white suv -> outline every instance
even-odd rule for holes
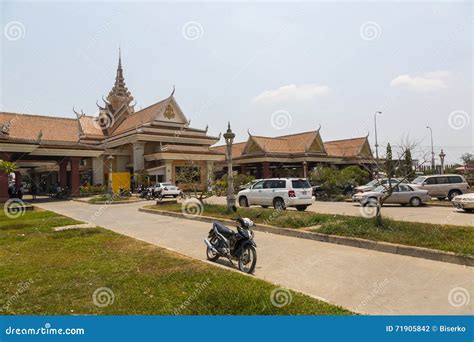
[[[238,202],[241,207],[247,207],[251,205],[260,205],[265,208],[272,206],[276,209],[284,209],[287,207],[295,207],[299,211],[304,211],[308,206],[312,204],[312,187],[306,179],[292,178],[272,178],[258,181],[249,188],[240,191],[237,196]]]

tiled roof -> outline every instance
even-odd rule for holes
[[[194,153],[215,154],[221,155],[219,154],[221,154],[218,150],[212,149],[206,146],[180,145],[172,144],[167,144],[162,146],[162,150],[159,152],[173,152]]]
[[[92,136],[104,137],[104,131],[96,124],[95,123],[96,118],[88,116],[82,116],[79,120],[81,127],[82,131],[85,135]]]
[[[340,157],[356,157],[360,156],[367,141],[367,137],[363,137],[359,138],[347,139],[324,142],[324,146],[329,156]],[[371,156],[370,148],[369,146],[369,151],[368,156]]]
[[[10,139],[19,139],[36,141],[41,131],[41,141],[79,142],[79,136],[78,123],[76,119],[24,114],[0,112],[0,125],[8,126],[8,132],[7,137]]]
[[[232,146],[232,157],[235,158],[240,157],[242,153],[247,142],[242,142],[238,143],[234,143]],[[211,150],[216,151],[220,154],[225,154],[226,152],[226,145],[218,145],[220,146],[215,146],[211,147]]]
[[[136,112],[129,116],[122,122],[120,123],[118,127],[114,130],[113,135],[115,135],[136,127],[142,124],[152,122],[157,113],[158,113],[165,108],[170,98],[167,98],[148,107]]]

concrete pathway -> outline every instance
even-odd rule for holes
[[[382,207],[382,214],[387,217],[394,219],[403,221],[453,225],[461,225],[474,227],[474,213],[468,213],[461,210],[458,210],[453,207],[425,206],[415,208],[413,207],[402,207],[398,205],[387,205]],[[309,211],[325,214],[335,214],[355,216],[361,216],[360,206],[356,204],[344,202],[324,202],[316,201],[306,209]],[[226,197],[212,197],[206,200],[209,204],[226,204]],[[289,210],[293,210],[291,207]]]
[[[439,262],[302,239],[295,238],[260,232],[255,232],[255,238],[257,245],[258,260],[255,276],[336,304],[355,311],[370,314],[465,315],[474,313],[474,268]],[[92,222],[116,232],[171,249],[197,259],[205,260],[205,247],[203,241],[210,228],[210,224],[190,220],[137,212],[144,203],[123,204],[108,206],[99,206],[73,202],[39,203],[40,207],[80,220]]]

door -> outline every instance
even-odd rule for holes
[[[273,195],[275,191],[275,185],[276,181],[274,180],[268,180],[264,181],[263,186],[261,192],[261,197],[260,202],[259,204],[267,206],[268,205],[269,206],[273,204]]]
[[[261,197],[263,185],[264,181],[260,181],[256,183],[255,183],[252,188],[248,191],[246,195],[248,200],[248,204],[250,205],[255,204],[260,204]]]
[[[436,181],[436,177],[428,177],[423,183],[421,189],[426,190],[428,191],[429,195],[433,196],[437,196],[438,193],[437,188],[438,186]]]

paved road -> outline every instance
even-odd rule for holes
[[[382,214],[386,216],[397,220],[438,224],[474,226],[474,213],[467,213],[456,209],[452,207],[425,206],[416,208],[410,207],[403,207],[396,205],[388,205],[383,207]],[[337,214],[355,216],[361,216],[360,206],[356,204],[344,202],[321,202],[317,201],[310,206],[306,210],[326,214]],[[226,197],[212,197],[206,200],[214,204],[226,204]]]
[[[258,259],[255,276],[339,305],[358,312],[370,314],[435,314],[464,315],[474,313],[474,268],[397,255],[338,245],[260,232],[256,232]],[[206,223],[139,212],[137,210],[143,203],[100,206],[76,202],[52,202],[39,204],[40,207],[81,220],[95,223],[116,232],[171,249],[197,259],[205,260],[205,248],[203,241],[211,227]],[[448,298],[450,291],[458,292],[469,297],[471,301],[459,307],[450,305]]]

